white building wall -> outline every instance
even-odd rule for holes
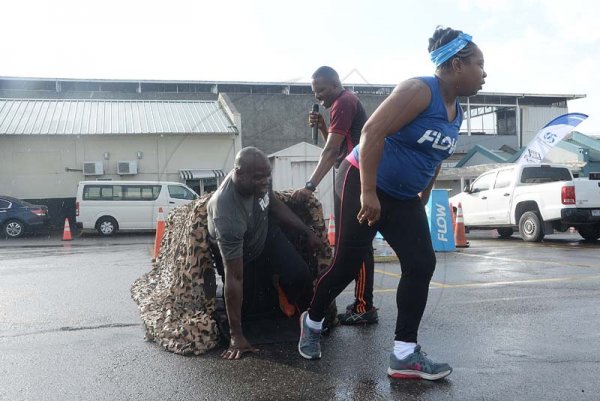
[[[74,197],[78,182],[87,179],[159,180],[172,181],[180,181],[179,170],[196,168],[221,169],[226,173],[231,170],[236,152],[241,148],[240,135],[155,135],[41,136],[11,135],[0,137],[0,193],[21,198],[57,198]],[[104,176],[84,176],[82,170],[84,161],[101,161],[104,168]],[[138,174],[118,176],[117,171],[117,162],[133,160],[138,162]],[[142,158],[137,158],[139,151]]]
[[[319,152],[315,153],[313,148],[304,149],[305,154],[301,155],[281,155],[286,153],[286,150],[278,152],[279,156],[271,156],[273,188],[275,190],[282,190],[303,188],[317,165],[319,158]],[[322,204],[324,218],[328,219],[330,215],[334,213],[334,204],[333,199],[334,193],[333,178],[333,172],[331,169],[322,180],[315,191],[315,195]]]
[[[521,106],[522,112],[522,146],[526,146],[534,138],[538,131],[555,118],[568,112],[567,107],[549,107]]]
[[[273,190],[282,190],[303,188],[305,184],[317,165],[319,159],[314,157],[293,157],[278,156],[273,159]],[[317,187],[315,195],[322,204],[324,218],[327,220],[334,210],[333,205],[333,172],[330,170]]]

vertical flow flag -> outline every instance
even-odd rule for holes
[[[519,164],[540,164],[549,151],[568,134],[580,123],[589,116],[581,113],[568,113],[555,118],[540,130],[527,146],[516,163]]]

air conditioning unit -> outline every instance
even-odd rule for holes
[[[104,174],[103,167],[103,162],[99,161],[96,161],[92,162],[84,162],[83,165],[83,172],[84,176],[100,176]]]
[[[118,164],[118,174],[121,175],[133,175],[137,174],[137,161],[119,161]]]

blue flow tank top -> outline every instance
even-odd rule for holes
[[[440,91],[438,77],[417,77],[429,86],[432,96],[428,107],[411,122],[395,133],[386,137],[382,158],[377,171],[377,187],[393,197],[399,199],[409,199],[413,198],[426,188],[433,177],[437,166],[454,152],[462,121],[462,108],[457,100],[456,105],[456,116],[453,121],[448,121],[447,112]],[[359,160],[359,144],[348,157],[349,161],[357,167]]]

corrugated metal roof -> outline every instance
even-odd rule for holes
[[[233,123],[217,101],[152,101],[130,100],[83,100],[51,99],[47,100],[35,99],[0,99],[0,134],[47,134],[52,135],[87,134],[144,134],[167,133],[181,134],[192,133],[233,133],[238,132]]]
[[[94,79],[60,78],[22,77],[8,76],[0,76],[0,81],[31,82],[45,82],[54,85],[64,82],[81,83],[115,83],[143,85],[146,84],[169,85],[204,85],[211,86],[218,85],[247,87],[247,90],[239,90],[243,93],[273,93],[266,90],[257,92],[256,87],[303,87],[307,89],[307,93],[312,95],[310,77],[303,77],[298,80],[278,82],[252,81],[217,81],[195,80],[183,81],[185,80],[154,80],[118,79]],[[572,100],[586,98],[587,94],[551,94],[488,92],[482,91],[471,97],[472,103],[478,103],[474,99],[489,96],[495,97],[500,96],[510,97],[519,99],[519,104],[523,99],[530,98],[555,98],[565,100]],[[360,83],[356,82],[352,83],[345,81],[344,86],[359,92],[363,89],[367,91],[375,91],[383,89],[394,89],[397,84],[367,83]]]

